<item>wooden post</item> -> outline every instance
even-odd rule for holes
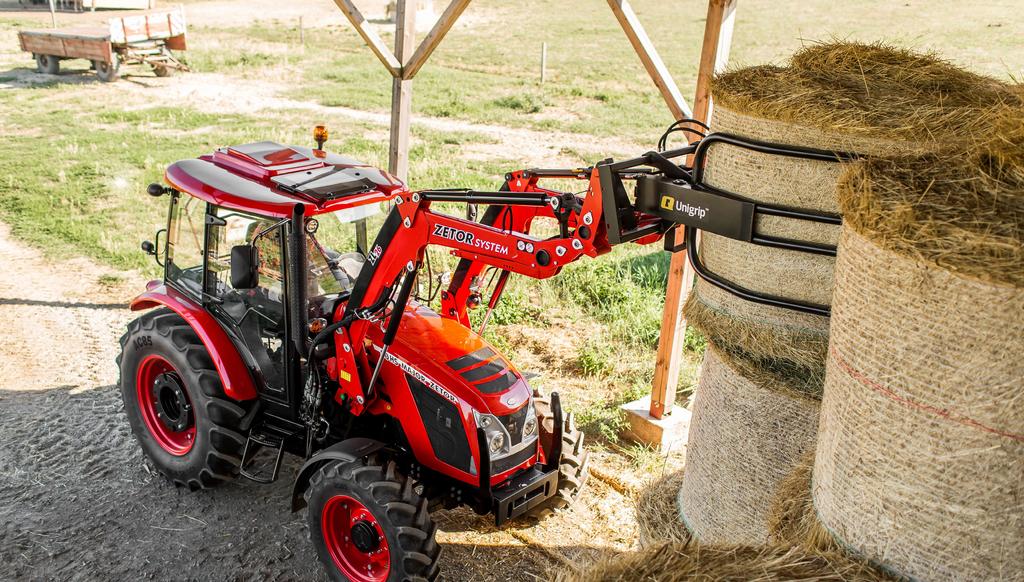
[[[409,129],[410,125],[412,92],[412,79],[401,74],[394,77],[393,82],[391,116],[389,159],[389,172],[403,181],[407,180],[408,172]],[[416,0],[398,0],[396,10],[395,58],[401,63],[406,63],[413,56],[415,35]]]
[[[299,39],[300,45],[304,47],[304,35],[303,16],[300,15],[298,19]]]
[[[541,50],[540,69],[540,83],[544,84],[546,80],[546,72],[547,50],[547,46],[546,42],[542,42]]]
[[[681,252],[673,254],[670,265],[662,323],[649,413],[656,420],[671,412],[677,389],[682,347],[686,327],[682,309],[692,287],[694,274],[685,254]],[[710,81],[714,74],[723,70],[727,60],[733,26],[736,0],[710,0],[699,65],[693,117],[706,123],[710,120],[711,108]],[[676,240],[681,240],[685,228],[677,227]]]
[[[351,0],[335,0],[335,3],[348,19],[367,45],[393,76],[400,77],[402,73],[402,65],[385,45],[380,37],[371,29],[363,16]],[[402,0],[398,0],[400,5]]]

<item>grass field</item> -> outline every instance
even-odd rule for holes
[[[192,22],[186,59],[196,72],[164,85],[130,80],[102,87],[83,74],[27,80],[29,60],[16,49],[15,32],[30,21],[0,16],[0,116],[5,137],[0,143],[0,216],[18,237],[56,256],[86,256],[109,265],[153,277],[158,268],[137,249],[165,220],[166,202],[142,195],[147,183],[159,180],[167,164],[229,144],[266,139],[306,144],[310,125],[329,117],[332,136],[327,148],[386,166],[387,131],[379,122],[330,113],[333,107],[386,113],[390,100],[390,78],[346,23],[307,28],[304,48],[298,45],[297,21]],[[415,187],[496,187],[505,171],[522,166],[523,151],[502,148],[502,132],[474,129],[473,123],[526,129],[538,141],[558,135],[557,154],[572,163],[591,163],[607,155],[625,155],[649,150],[671,118],[603,1],[572,2],[476,0],[466,14],[468,25],[456,27],[421,72],[414,85],[414,112],[418,117],[452,121],[450,130],[415,125],[409,181]],[[520,347],[509,335],[528,328],[573,336],[564,372],[554,376],[554,384],[572,377],[596,387],[592,396],[581,390],[573,401],[587,429],[613,445],[621,422],[615,406],[649,391],[669,257],[657,248],[623,247],[598,260],[581,261],[550,281],[515,280],[488,330],[488,338],[514,351]],[[934,49],[963,66],[1004,78],[1020,77],[1024,59],[1020,46],[1024,15],[1016,1],[979,2],[866,0],[853,2],[741,0],[731,61],[740,65],[780,61],[804,43],[832,38],[890,41],[920,49]],[[634,5],[686,96],[693,92],[705,3],[635,0]],[[223,95],[257,86],[304,108],[210,110],[200,103],[182,105],[160,89],[190,82],[220,84]],[[683,386],[689,388],[702,347],[700,337],[688,336]],[[597,138],[615,138],[617,150],[598,155],[585,148]],[[540,85],[538,63],[541,42],[548,43],[548,82]],[[643,450],[631,451],[642,462]]]

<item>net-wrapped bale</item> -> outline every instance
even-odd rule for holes
[[[819,437],[812,480],[813,507],[825,528],[843,545],[908,577],[931,580],[1024,579],[1024,291],[1024,112],[1009,109],[993,139],[963,155],[930,155],[917,158],[867,161],[849,173],[839,194],[845,218],[838,256],[831,337]]]
[[[895,582],[896,578],[864,562],[839,553],[814,553],[791,547],[773,546],[723,546],[702,544],[691,541],[687,543],[668,544],[643,551],[612,555],[578,571],[564,570],[558,572],[552,577],[552,582],[694,582],[783,582],[796,581],[841,582],[853,580],[868,582]]]
[[[768,540],[767,518],[773,491],[805,451],[813,447],[818,417],[820,384],[795,380],[789,375],[765,368],[740,354],[729,353],[710,343],[705,354],[700,380],[696,390],[687,449],[687,461],[679,496],[679,503],[687,529],[700,541],[711,543],[762,544]]]
[[[923,153],[984,131],[977,117],[985,110],[1006,103],[1020,103],[1020,95],[1002,82],[962,70],[930,54],[921,54],[888,46],[838,42],[809,46],[796,53],[787,66],[755,66],[728,73],[713,80],[715,100],[714,130],[760,141],[873,156],[891,156]],[[705,170],[705,183],[759,202],[839,215],[835,187],[847,164],[765,154],[718,142],[709,148]],[[733,283],[753,291],[827,306],[831,303],[834,258],[750,244],[704,232],[699,255],[709,270]],[[763,343],[746,345],[745,349],[762,357],[785,357],[811,370],[823,368],[828,322],[824,317],[799,315],[792,311],[745,301],[732,301],[724,313],[750,329],[762,328],[762,336],[780,328],[783,336],[795,325],[820,331],[787,349],[781,342],[762,352]],[[758,233],[790,239],[836,245],[839,226],[761,215],[755,226]],[[730,326],[725,317],[719,317],[705,324],[705,333],[714,337],[716,326]],[[702,281],[697,283],[697,295],[712,296],[711,286]],[[696,311],[695,302],[691,302],[689,317]]]

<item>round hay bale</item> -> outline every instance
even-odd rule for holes
[[[854,580],[869,582],[895,582],[897,579],[866,563],[838,553],[809,553],[797,548],[785,547],[720,546],[691,543],[669,544],[642,551],[610,555],[595,564],[577,571],[559,571],[551,578],[555,582],[770,582],[795,581],[840,582]]]
[[[772,493],[805,451],[812,447],[817,424],[820,393],[815,393],[815,386],[804,382],[785,380],[783,374],[759,366],[743,356],[722,350],[709,343],[694,401],[683,481],[679,494],[679,503],[686,526],[701,542],[763,544],[768,540],[767,519]]]
[[[853,169],[843,183],[840,196],[846,218],[839,246],[830,348],[812,488],[814,507],[822,523],[842,544],[909,577],[932,580],[995,579],[1024,580],[1024,235],[1024,133],[1000,133],[968,155],[870,161]],[[1023,127],[1024,111],[1007,114],[1007,127]]]
[[[714,79],[713,90],[716,101],[713,130],[756,140],[874,156],[896,156],[922,153],[985,134],[988,128],[978,121],[981,113],[1008,103],[1021,104],[1020,92],[994,79],[970,73],[929,54],[921,54],[888,46],[838,42],[810,46],[796,53],[787,67],[755,66],[727,73]],[[708,149],[704,178],[709,185],[764,203],[839,214],[836,185],[847,164],[770,155],[719,143]],[[824,305],[831,305],[834,258],[749,244],[704,232],[699,253],[709,270],[740,286],[756,292]],[[836,245],[840,227],[771,216],[759,216],[755,227],[759,233],[790,239]],[[773,333],[777,327],[805,326],[807,318],[794,312],[744,301],[734,301],[731,315],[748,327],[762,327],[761,336]],[[807,367],[823,368],[827,334],[787,355]],[[779,357],[762,342],[741,345],[744,349],[761,357]],[[819,357],[811,363],[805,358],[812,353]],[[815,327],[825,329],[828,323],[818,323]]]

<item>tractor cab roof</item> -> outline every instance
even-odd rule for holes
[[[391,199],[407,189],[404,183],[384,171],[347,157],[299,146],[289,146],[267,141],[217,149],[213,154],[174,163],[166,170],[165,179],[175,189],[211,203],[233,209],[283,218],[291,216],[296,204],[305,205],[304,214],[308,216],[377,203]]]

